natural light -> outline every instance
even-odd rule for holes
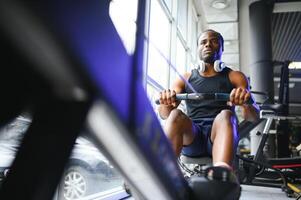
[[[301,62],[291,62],[289,65],[289,69],[301,69]]]
[[[137,9],[138,1],[136,0],[112,0],[110,4],[109,14],[119,35],[120,36],[128,54],[133,54],[135,46],[136,23],[137,13]]]

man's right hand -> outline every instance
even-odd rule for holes
[[[173,90],[167,89],[169,90],[164,90],[161,92],[160,93],[159,99],[160,105],[163,105],[176,107],[178,105],[178,101],[176,99],[176,92]]]

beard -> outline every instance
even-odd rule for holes
[[[214,63],[215,59],[216,60],[214,55],[208,55],[210,56],[205,56],[201,59],[206,63]]]
[[[218,51],[216,51],[211,54],[205,54],[203,55],[201,51],[199,55],[199,56],[201,60],[205,62],[206,63],[212,63],[213,65],[214,61],[219,60],[220,60],[220,56],[221,57]]]
[[[203,56],[201,52],[199,58],[206,63],[214,63],[215,59],[216,61],[217,59],[216,53],[210,54],[209,55],[207,54]]]

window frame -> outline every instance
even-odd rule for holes
[[[166,4],[163,0],[151,0],[154,1],[158,1],[163,11],[166,15],[171,24],[170,37],[170,44],[169,55],[166,57],[169,58],[170,63],[168,67],[168,73],[167,82],[168,84],[166,88],[155,81],[154,78],[147,76],[149,57],[147,61],[146,66],[144,84],[147,93],[147,85],[149,84],[153,87],[157,89],[158,93],[164,89],[170,88],[173,81],[172,74],[174,70],[170,64],[176,67],[176,63],[177,51],[176,53],[177,45],[177,39],[178,37],[185,50],[185,72],[195,67],[197,63],[197,52],[192,52],[192,42],[197,40],[198,30],[199,32],[200,23],[199,16],[197,15],[195,6],[193,0],[187,0],[187,14],[186,39],[183,35],[178,25],[178,1],[172,1],[172,10],[170,11]],[[192,17],[195,21],[196,25],[196,29],[195,38],[192,38],[191,30],[191,26],[190,24],[192,20]],[[147,30],[151,29],[149,21],[147,23]],[[147,43],[147,51],[149,51],[149,40]],[[145,36],[149,39],[148,35]],[[151,16],[151,10],[149,10]],[[197,45],[196,48],[197,51]]]

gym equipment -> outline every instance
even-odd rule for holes
[[[227,93],[179,93],[181,94],[176,94],[176,99],[179,100],[186,100],[203,101],[207,100],[214,101],[225,101],[223,102],[229,101],[230,95]],[[181,155],[180,160],[180,162],[182,162],[186,164],[196,164],[200,166],[205,165],[211,163],[212,159],[208,157],[202,157],[198,158],[188,157],[184,155]],[[250,98],[247,103],[248,104],[253,104],[254,102],[252,98]],[[158,105],[160,104],[159,99],[158,99],[154,102]]]
[[[240,196],[241,190],[241,188],[238,183],[235,176],[228,169],[221,167],[209,167],[205,169],[204,176],[191,176],[189,180],[191,184],[191,186],[194,190],[198,199],[208,199],[217,200],[221,199],[228,200],[238,200]]]
[[[240,195],[240,187],[235,183],[226,183],[215,180],[208,180],[206,177],[206,170],[208,169],[208,165],[211,165],[213,159],[209,157],[190,157],[185,155],[181,155],[179,159],[179,163],[185,176],[187,176],[192,184],[192,188],[199,186],[197,193],[198,197],[202,198],[215,199],[238,199]],[[213,101],[221,101],[225,102],[229,101],[230,94],[226,93],[186,93],[182,94],[176,94],[176,100],[185,100],[204,101],[208,100]],[[219,189],[219,193],[214,192],[209,188],[222,188],[224,189]],[[253,104],[254,102],[251,97],[246,104]],[[231,191],[232,195],[229,197],[227,197],[228,192],[225,191]],[[159,100],[155,100],[156,104],[159,104]],[[207,191],[207,195],[204,195],[206,192]]]
[[[244,165],[246,175],[246,179],[242,182],[247,184],[269,186],[282,187],[289,197],[292,195],[292,183],[289,183],[290,180],[294,181],[296,179],[301,178],[300,174],[301,170],[301,157],[291,158],[267,158],[263,155],[263,151],[268,138],[270,129],[273,122],[274,121],[288,120],[301,119],[301,116],[291,116],[288,114],[289,96],[289,90],[288,67],[289,61],[280,63],[282,64],[280,87],[279,98],[279,102],[275,104],[265,104],[261,105],[260,118],[260,122],[264,121],[264,128],[262,133],[258,131],[258,135],[262,135],[260,142],[258,145],[256,153],[252,159],[248,158],[238,155],[239,158],[245,162]],[[279,176],[282,180],[282,184],[275,183],[275,181]],[[276,177],[270,172],[271,170],[276,172],[277,176]],[[269,174],[275,178],[267,178]],[[270,169],[270,171],[265,172],[265,169]],[[267,174],[267,176],[263,175]]]
[[[179,94],[176,94],[176,99],[179,100],[192,100],[201,101],[205,100],[220,101],[229,101],[230,97],[230,94],[226,93],[183,93]],[[254,103],[253,99],[250,98],[247,103],[248,104],[252,104]],[[159,105],[160,103],[158,99],[154,102]]]

